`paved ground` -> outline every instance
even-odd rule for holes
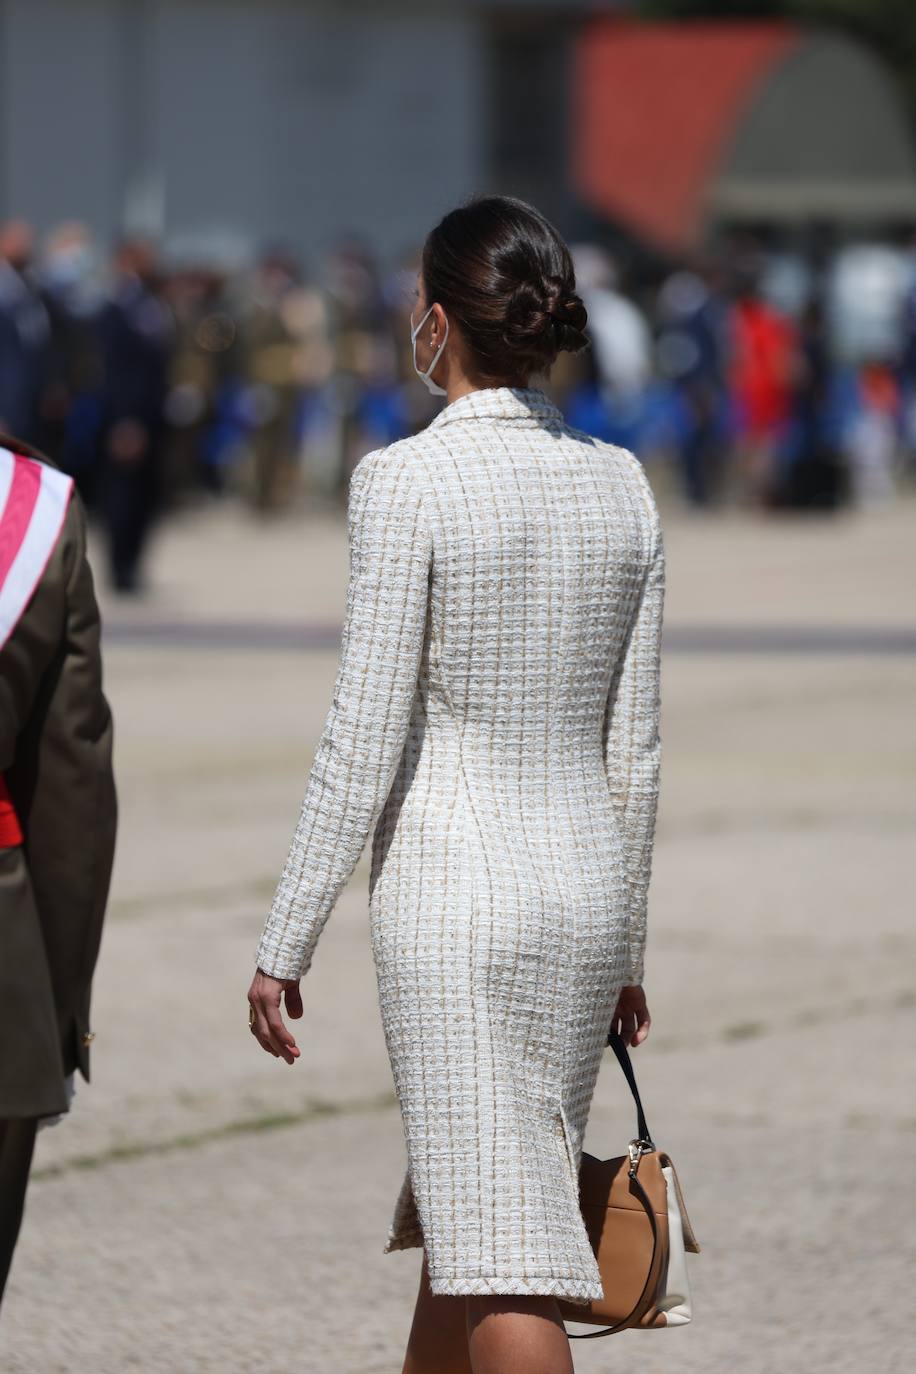
[[[419,1252],[381,1255],[405,1158],[378,1016],[366,925],[367,855],[337,907],[305,986],[304,1057],[292,1070],[262,1055],[247,1033],[245,996],[255,943],[297,813],[306,770],[330,700],[347,574],[341,521],[316,515],[258,527],[229,509],[176,521],[156,545],[155,592],[143,606],[108,606],[107,684],[117,714],[122,826],[113,900],[97,982],[95,1077],[64,1124],[43,1133],[27,1219],[0,1330],[0,1367],[9,1374],[210,1374],[290,1366],[303,1374],[398,1374],[417,1275]],[[639,1364],[643,1374],[772,1374],[773,1369],[902,1371],[911,1367],[916,1109],[912,1088],[916,986],[911,844],[916,810],[914,548],[916,504],[836,520],[666,516],[669,575],[664,678],[663,769],[646,979],[654,1025],[635,1057],[651,1132],[674,1156],[703,1253],[689,1259],[697,1319],[681,1331],[626,1334],[576,1350],[583,1374]],[[587,1148],[618,1154],[636,1128],[626,1089],[610,1053],[596,1094]]]

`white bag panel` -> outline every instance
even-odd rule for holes
[[[672,1168],[668,1165],[661,1168],[666,1184],[669,1234],[669,1262],[662,1286],[665,1291],[660,1293],[656,1301],[657,1308],[666,1313],[668,1326],[687,1324],[692,1318],[692,1306],[681,1218]]]

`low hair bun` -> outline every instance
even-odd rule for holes
[[[550,312],[556,328],[558,351],[578,352],[588,346],[589,340],[585,333],[588,317],[587,310],[580,296],[573,290],[569,290],[564,294],[559,296]]]
[[[556,277],[548,277],[538,283],[522,282],[507,305],[505,334],[507,345],[521,352],[528,348],[538,368],[548,367],[560,351],[578,352],[588,346],[588,338],[584,332],[588,316],[584,303],[569,282]]]
[[[520,281],[505,301],[502,338],[508,353],[518,365],[523,361],[532,372],[550,364],[557,350],[557,330],[550,296],[538,282]]]

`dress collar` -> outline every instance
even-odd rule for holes
[[[433,429],[458,421],[464,422],[478,419],[530,424],[535,426],[547,423],[564,424],[563,414],[540,389],[532,388],[517,388],[501,386],[475,390],[446,405],[427,427]]]

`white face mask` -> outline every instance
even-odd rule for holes
[[[417,337],[423,325],[433,310],[432,305],[416,326],[411,328],[411,338],[413,358],[413,364],[416,372],[430,393],[437,395],[446,395],[448,391],[435,382],[430,375],[436,366],[443,351],[448,338],[449,327],[448,318],[446,318],[445,334],[440,345],[427,368],[422,372],[418,366],[416,353]]]

